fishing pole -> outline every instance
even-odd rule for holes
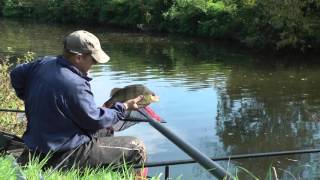
[[[17,112],[24,113],[25,111],[24,110],[12,109],[0,109],[0,112]]]
[[[213,161],[208,157],[202,153],[197,149],[183,140],[167,128],[160,123],[155,120],[151,117],[145,112],[139,109],[137,111],[147,119],[149,120],[149,124],[159,131],[161,133],[170,140],[182,150],[192,158],[206,169],[208,170],[208,172],[219,179],[232,179],[233,176],[230,174],[218,164]]]
[[[24,110],[14,109],[0,109],[0,112],[7,112],[11,113],[9,112],[16,113],[25,113],[25,112]],[[136,122],[149,122],[148,120],[138,119],[124,119],[121,121]],[[161,123],[166,123],[166,121],[162,121]]]
[[[309,150],[297,150],[285,151],[271,152],[261,153],[249,154],[237,155],[233,155],[226,157],[212,158],[212,159],[217,161],[231,159],[240,159],[245,158],[264,157],[271,156],[288,155],[295,154],[308,153],[312,153],[320,151],[320,149],[311,149]],[[14,109],[0,109],[0,112],[6,112],[21,113],[25,113],[25,111],[24,110]],[[132,120],[125,119],[125,121],[140,122],[150,122],[150,120],[145,120],[141,119],[137,120],[131,119]],[[194,160],[183,160],[181,161],[191,162]]]
[[[261,153],[247,154],[233,155],[221,157],[210,158],[211,160],[216,161],[235,160],[239,159],[256,158],[268,157],[277,156],[293,155],[297,154],[314,153],[319,153],[320,149],[308,149],[306,150],[293,150],[287,151],[269,152]],[[163,161],[159,162],[152,162],[146,163],[142,165],[138,165],[134,166],[135,168],[148,167],[154,167],[163,166],[174,165],[185,164],[194,163],[198,162],[193,159],[186,159],[184,160]],[[154,123],[151,124],[153,121],[149,116],[144,113],[140,111],[138,111],[148,119],[149,120],[138,120],[141,122],[148,122],[152,125],[156,124]],[[24,113],[24,111],[23,110],[11,109],[0,109],[0,112],[19,112]],[[132,120],[130,121],[134,121],[136,120]]]
[[[216,161],[224,161],[244,159],[253,158],[259,158],[277,156],[295,155],[298,154],[315,153],[319,153],[320,151],[320,149],[308,149],[306,150],[300,150],[282,151],[274,152],[258,153],[248,154],[232,155],[228,156],[218,157],[211,158],[211,160]],[[142,165],[138,165],[134,166],[135,168],[148,167],[168,166],[169,165],[178,165],[185,164],[196,163],[196,161],[192,159],[186,159],[184,160],[174,160],[170,161],[152,162],[146,163]]]

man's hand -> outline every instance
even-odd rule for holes
[[[143,95],[141,95],[133,99],[127,100],[127,101],[123,103],[125,107],[126,110],[137,110],[138,108],[138,104],[136,104],[144,98]]]

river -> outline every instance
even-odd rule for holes
[[[91,83],[97,105],[101,104],[107,99],[112,88],[133,84],[144,84],[154,91],[160,98],[160,102],[150,105],[167,122],[165,125],[183,139],[193,145],[201,151],[211,157],[216,157],[241,154],[319,148],[320,136],[320,93],[320,66],[316,64],[298,63],[291,63],[287,60],[283,61],[260,55],[254,55],[235,45],[177,36],[155,35],[127,32],[104,27],[99,28],[71,25],[44,24],[22,21],[18,22],[0,19],[0,53],[6,53],[9,47],[17,53],[23,53],[29,51],[36,52],[38,56],[49,55],[59,55],[62,49],[62,40],[65,35],[77,29],[85,29],[97,35],[101,40],[102,47],[110,55],[111,61],[106,64],[95,65],[89,73],[93,79]],[[320,178],[319,169],[320,154],[313,154],[293,155],[287,156],[224,161],[217,162],[232,173],[238,172],[240,179],[250,179],[251,175],[245,172],[245,168],[260,179],[265,179],[270,169],[274,175],[273,167],[280,179],[315,179]],[[115,135],[130,135],[139,137],[145,142],[148,152],[149,162],[172,160],[189,159],[188,156],[147,123],[141,123]],[[212,176],[197,164],[170,166],[170,177],[185,179],[212,179]],[[150,175],[156,175],[164,172],[164,167],[150,168]]]

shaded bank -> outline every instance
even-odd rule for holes
[[[261,50],[269,49],[283,52],[289,54],[293,52],[315,52],[319,50],[320,38],[320,5],[319,1],[311,0],[304,1],[298,0],[287,1],[283,0],[276,1],[272,0],[200,0],[138,0],[134,1],[124,0],[112,0],[108,1],[98,0],[85,0],[81,1],[77,0],[53,0],[49,1],[39,0],[5,0],[0,2],[0,10],[3,17],[40,19],[44,21],[67,23],[86,23],[103,25],[107,24],[121,27],[146,31],[177,33],[191,36],[208,37],[221,40],[231,40],[245,45],[254,49]]]

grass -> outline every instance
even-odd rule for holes
[[[135,176],[134,169],[127,165],[121,166],[120,170],[114,171],[107,167],[105,168],[86,168],[82,170],[76,169],[64,170],[59,170],[53,171],[52,169],[42,170],[42,168],[46,161],[46,159],[41,161],[37,158],[33,158],[29,163],[24,166],[19,166],[16,162],[13,156],[9,155],[2,155],[0,158],[0,179],[16,180],[20,179],[37,180],[45,179],[46,180],[89,180],[93,179],[98,180],[134,180],[138,177]],[[233,180],[248,179],[257,180],[261,179],[248,170],[242,167],[236,166]],[[268,170],[266,175],[265,180],[277,180],[279,179],[277,170],[274,166],[270,166],[269,170]],[[157,175],[159,176],[151,177],[150,180],[160,180],[162,174]],[[175,179],[193,179],[190,177],[184,177],[180,176]],[[300,179],[291,174],[292,179]]]
[[[43,166],[47,159],[41,161],[37,158],[33,158],[29,163],[24,166],[19,166],[15,161],[14,157],[10,155],[4,155],[0,157],[0,179],[4,179],[13,180],[20,179],[37,180],[41,179],[50,180],[57,180],[61,179],[66,180],[87,180],[91,179],[100,180],[135,180],[136,177],[133,169],[125,165],[121,167],[119,171],[113,171],[109,168],[98,168],[94,169],[90,168],[86,168],[82,170],[76,169],[71,169],[66,171],[58,170],[53,172],[51,168],[45,171],[41,170]],[[161,175],[151,178],[151,180],[160,180]]]

